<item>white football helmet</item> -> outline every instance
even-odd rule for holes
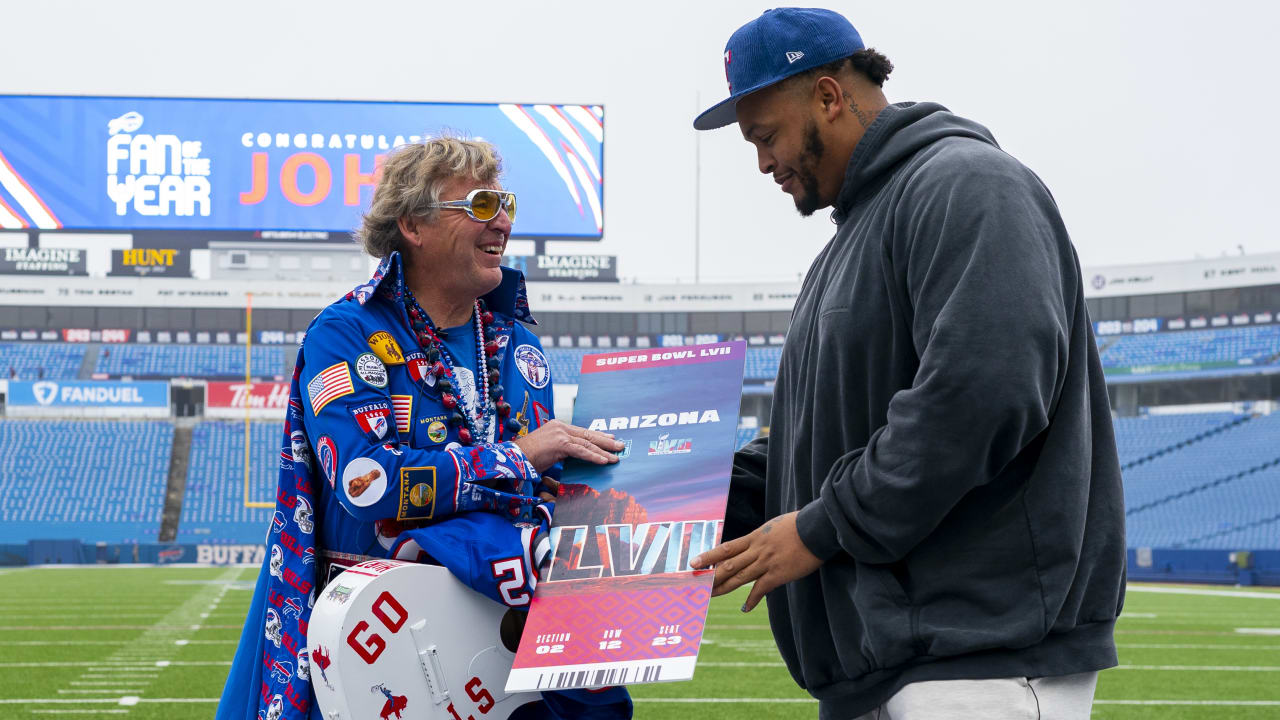
[[[391,560],[372,560],[355,565],[335,578],[318,597],[309,622],[307,650],[323,676],[312,686],[326,720],[356,720],[360,718],[413,718],[417,720],[451,720],[468,717],[504,720],[519,706],[542,699],[539,693],[505,693],[520,627],[514,617],[507,618],[508,608],[483,596],[456,579],[446,568]],[[329,588],[341,585],[341,592],[328,592]]]
[[[299,527],[300,531],[305,534],[311,534],[314,530],[313,511],[311,506],[307,499],[301,495],[298,495],[295,509],[294,518]]]

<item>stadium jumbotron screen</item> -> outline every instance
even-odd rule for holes
[[[490,141],[502,150],[507,170],[503,184],[520,194],[522,211],[517,236],[597,240],[603,233],[603,107],[581,105],[413,103],[108,97],[0,96],[0,229],[58,229],[307,230],[345,232],[358,225],[360,210],[369,206],[378,159],[396,145],[421,140],[424,133],[451,132]]]

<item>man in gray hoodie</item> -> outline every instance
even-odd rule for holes
[[[715,594],[755,582],[742,610],[749,611],[766,595],[775,641],[795,680],[820,700],[821,718],[1088,718],[1098,671],[1117,664],[1113,628],[1124,599],[1125,547],[1121,480],[1103,375],[1085,306],[1079,264],[1051,194],[1032,172],[1000,149],[987,129],[931,103],[888,104],[880,88],[893,65],[864,43],[846,19],[830,11],[787,8],[768,11],[733,34],[724,55],[731,96],[694,120],[698,130],[736,124],[757,152],[760,171],[773,176],[804,216],[831,206],[838,230],[810,267],[798,298],[780,362],[768,435],[737,453],[723,544],[694,561],[696,566],[716,565]]]

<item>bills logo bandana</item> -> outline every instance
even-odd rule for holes
[[[316,439],[314,463],[307,448],[310,443],[300,421],[303,389],[298,381],[304,358],[300,349],[296,362],[296,370],[290,389],[290,418],[286,420],[283,438],[276,507],[272,517],[271,531],[281,536],[286,534],[297,540],[285,550],[278,544],[271,548],[271,571],[267,579],[267,597],[278,599],[280,612],[269,606],[260,623],[266,640],[262,661],[255,664],[261,676],[258,710],[259,717],[281,720],[305,720],[309,717],[311,692],[310,674],[296,671],[299,655],[306,652],[306,634],[317,580],[314,545],[316,529],[314,482],[322,475],[332,483],[338,461],[336,446],[327,435]],[[340,368],[349,384],[350,379],[343,362]],[[286,451],[291,457],[288,463],[284,457]]]

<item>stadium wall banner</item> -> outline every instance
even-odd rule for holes
[[[40,381],[11,381],[8,385],[6,412],[7,416],[81,416],[114,417],[138,416],[159,417],[169,416],[169,383],[161,381],[146,381],[132,382],[67,380],[57,381],[44,380]]]
[[[10,248],[3,249],[3,254],[0,258],[0,274],[11,275],[87,275],[85,252],[81,249],[63,248]],[[0,214],[4,213],[4,206],[0,203]],[[0,174],[4,167],[0,164]]]
[[[289,384],[279,382],[261,382],[248,385],[242,382],[208,381],[206,391],[205,415],[213,417],[243,418],[247,407],[252,417],[282,418],[288,406]]]
[[[108,274],[113,276],[146,277],[191,277],[190,251],[173,248],[134,248],[111,251],[111,268]]]
[[[523,272],[527,281],[540,282],[572,281],[585,282],[617,282],[616,256],[592,255],[538,255],[534,256],[508,256],[505,262],[511,267]]]
[[[349,231],[359,225],[361,208],[368,208],[381,160],[391,149],[448,130],[493,143],[504,158],[504,186],[518,194],[520,211],[513,236],[599,240],[603,231],[603,107],[585,105],[415,103],[68,96],[0,95],[0,229],[113,229]]]

